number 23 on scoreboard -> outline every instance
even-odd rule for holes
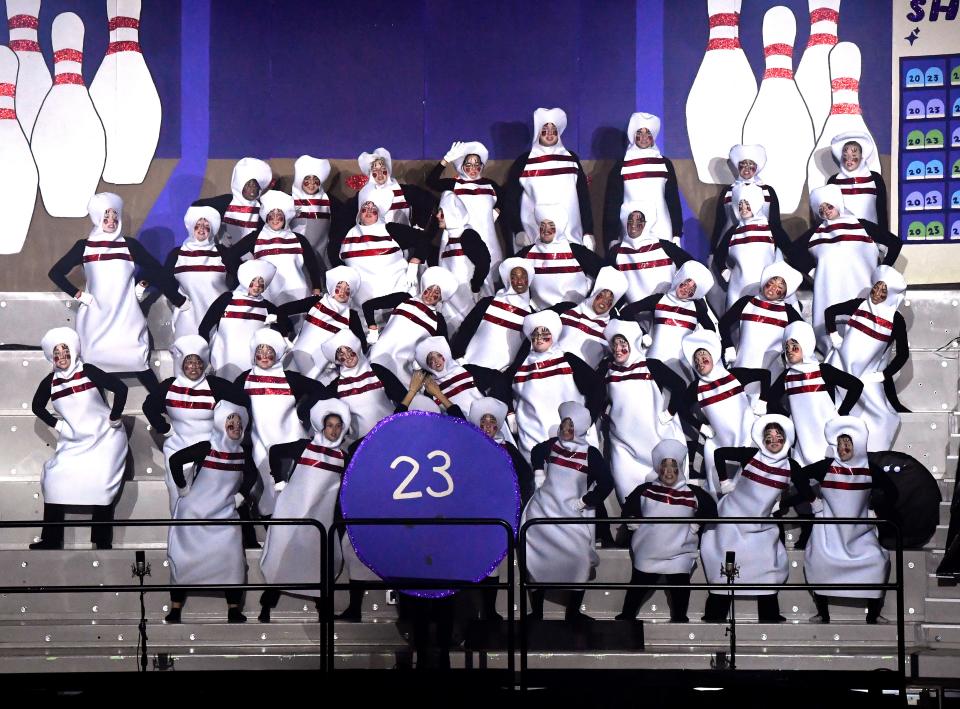
[[[400,465],[405,463],[409,465],[411,470],[403,480],[395,489],[392,496],[394,500],[401,500],[421,498],[424,494],[420,491],[407,491],[407,487],[411,484],[419,472],[420,466],[418,461],[408,456],[402,455],[395,458],[390,465],[390,470],[395,470]],[[442,464],[433,466],[432,470],[444,479],[447,488],[437,492],[428,485],[425,490],[429,496],[436,498],[446,497],[452,494],[454,490],[454,482],[448,471],[452,461],[446,452],[439,450],[435,450],[426,455],[429,461],[438,458],[443,460]]]

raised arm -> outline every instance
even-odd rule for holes
[[[120,420],[126,402],[128,390],[127,386],[117,377],[89,364],[84,364],[84,372],[91,381],[96,385],[98,389],[104,389],[113,393],[110,420],[115,422]]]

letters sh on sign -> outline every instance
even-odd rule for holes
[[[520,510],[520,496],[516,475],[508,453],[469,422],[450,416],[416,411],[397,414],[380,421],[359,445],[344,476],[340,500],[344,518],[489,518],[506,520],[516,534]],[[360,559],[383,579],[480,581],[495,570],[506,554],[506,536],[504,528],[490,525],[464,526],[410,525],[352,526],[347,531]],[[452,594],[450,590],[408,591],[417,596],[438,597]]]

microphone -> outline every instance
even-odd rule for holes
[[[733,579],[739,576],[739,571],[735,561],[735,551],[731,550],[727,550],[725,553],[725,559],[722,567],[721,568],[721,574],[727,578],[731,584]]]
[[[145,574],[146,567],[145,554],[144,550],[138,550],[135,554],[135,558],[136,574],[141,575]]]

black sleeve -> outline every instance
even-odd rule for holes
[[[877,223],[878,227],[884,231],[889,231],[888,202],[886,185],[883,176],[876,172],[870,172],[876,186],[876,201]]]
[[[724,227],[726,224],[727,216],[725,200],[728,195],[732,196],[732,186],[726,185],[721,191],[718,197],[715,212],[713,229],[710,242],[711,252],[714,252],[725,232]]]
[[[768,221],[771,225],[775,224],[780,228],[781,222],[781,213],[778,195],[773,187],[769,185],[765,185],[770,195],[770,201],[768,205]]]
[[[297,237],[303,252],[304,267],[309,277],[312,289],[318,289],[322,291],[324,287],[324,269],[316,252],[307,239],[303,236],[298,234]]]
[[[733,461],[743,466],[757,453],[758,449],[754,447],[718,447],[714,453],[714,461],[719,479],[722,481],[727,479],[727,461]]]
[[[623,165],[622,157],[614,163],[608,175],[604,198],[603,224],[604,228],[603,238],[606,251],[612,242],[621,239],[622,224],[620,218],[620,211],[624,198],[624,184],[621,172]]]
[[[733,338],[733,331],[738,323],[743,310],[750,301],[752,296],[746,295],[737,300],[724,314],[719,320],[719,329],[721,337],[721,345],[723,350],[734,345]]]
[[[240,399],[242,405],[250,412],[252,403],[249,396],[246,392],[245,387],[246,378],[250,374],[252,370],[246,370],[236,377],[233,383],[234,389]]]
[[[816,260],[809,251],[809,243],[816,230],[816,226],[802,234],[792,245],[792,257],[791,262],[794,268],[802,273],[806,278],[810,271],[816,267]]]
[[[334,267],[344,265],[340,253],[344,239],[352,227],[352,223],[348,222],[343,230],[336,228],[332,224],[328,237],[326,252],[328,262]]]
[[[621,319],[639,322],[638,316],[642,313],[649,312],[653,312],[662,297],[662,293],[654,293],[626,306],[620,313]]]
[[[863,298],[855,298],[850,300],[828,306],[824,312],[825,323],[826,331],[831,334],[837,331],[836,318],[841,315],[851,316],[863,301]]]
[[[673,370],[658,359],[650,358],[646,360],[647,366],[653,380],[662,391],[660,392],[669,391],[671,401],[675,398],[679,399],[683,397],[688,383]]]
[[[785,385],[785,380],[788,369],[780,374],[774,382],[770,385],[768,404],[768,413],[774,414],[775,413],[789,416],[789,400],[786,394]]]
[[[215,247],[217,252],[223,263],[226,270],[226,283],[228,290],[234,290],[239,284],[237,270],[238,264],[231,264],[228,253],[229,248],[218,242]]]
[[[729,370],[740,382],[744,386],[757,381],[760,385],[760,398],[766,401],[769,395],[770,385],[770,377],[771,373],[768,369],[735,367]]]
[[[211,197],[199,199],[193,202],[191,206],[208,206],[213,208],[219,213],[222,218],[232,199],[232,193],[228,193]]]
[[[898,413],[906,413],[910,411],[899,401],[893,377],[905,365],[909,358],[909,350],[905,320],[899,313],[894,313],[893,342],[895,349],[895,355],[883,371],[884,377],[884,391],[891,404]]]
[[[242,262],[242,256],[253,253],[260,231],[259,229],[246,235],[239,241],[231,247],[226,248],[221,252],[225,265],[229,271],[236,273]]]
[[[546,461],[553,443],[557,438],[552,438],[542,442],[534,447],[531,452],[531,467],[533,471],[544,470],[546,465]]]
[[[688,261],[693,260],[693,256],[685,250],[671,241],[664,239],[660,239],[660,244],[663,250],[672,261],[675,267],[678,268]]]
[[[532,470],[530,466],[520,453],[516,446],[508,442],[503,444],[503,446],[510,456],[515,471],[517,476],[521,497],[522,504],[525,505],[532,495],[535,489],[534,479]]]
[[[191,464],[198,465],[203,461],[211,449],[211,445],[209,441],[202,441],[177,451],[170,456],[168,464],[170,474],[178,488],[182,488],[186,487],[186,480],[182,469],[187,465]]]
[[[411,223],[425,228],[432,217],[437,201],[436,197],[428,191],[423,188],[416,185],[408,184],[400,184],[405,198],[411,209]]]
[[[180,293],[177,281],[168,277],[167,272],[164,268],[147,250],[138,240],[125,236],[125,241],[134,262],[139,268],[141,280],[146,280],[148,284],[159,288],[169,301],[176,306],[182,305],[186,299],[184,295]]]
[[[465,254],[474,266],[474,270],[470,285],[473,292],[478,294],[490,270],[491,258],[489,250],[479,234],[474,229],[465,229],[461,236],[461,242]]]
[[[167,433],[170,429],[170,424],[165,420],[163,416],[166,412],[165,403],[166,394],[168,393],[170,385],[176,380],[173,376],[161,382],[159,388],[154,391],[149,392],[144,401],[142,408],[144,414],[149,422],[156,430],[162,434]]]
[[[576,159],[577,169],[577,180],[576,187],[577,191],[582,229],[584,234],[594,234],[594,227],[591,202],[589,192],[589,182],[579,157],[571,151],[570,154]]]
[[[815,496],[809,484],[810,477],[802,471],[805,471],[795,459],[789,458],[791,473],[791,481],[796,489],[800,500],[808,502],[813,500]]]
[[[324,385],[318,381],[293,371],[283,370],[297,403],[297,413],[301,421],[309,422],[309,411],[315,403],[321,399],[325,390]]]
[[[445,317],[442,312],[438,312],[437,315],[438,319],[437,324],[437,335],[449,341],[449,332]]]
[[[51,372],[41,380],[36,390],[32,400],[32,411],[36,417],[51,427],[55,427],[58,420],[46,407],[51,398],[51,390],[54,373]]]
[[[281,313],[284,317],[290,318],[290,316],[308,312],[313,306],[321,300],[322,296],[316,295],[312,295],[302,299],[289,302],[278,306],[278,318]]]
[[[413,227],[397,223],[389,223],[385,225],[389,234],[403,250],[411,250],[411,258],[418,258],[421,262],[425,262],[429,259],[431,243],[425,231]]]
[[[91,381],[96,385],[98,389],[110,391],[113,395],[110,417],[111,421],[116,421],[121,418],[127,397],[128,388],[120,379],[112,374],[107,373],[96,367],[89,364],[84,364],[84,372]]]
[[[679,415],[681,419],[695,429],[698,429],[705,420],[697,398],[698,379],[689,384],[682,396],[671,399],[669,407],[670,413],[674,413]]]
[[[592,419],[596,420],[600,414],[605,393],[605,389],[595,370],[578,357],[569,353],[565,353],[564,357],[571,367],[575,383],[578,389],[585,398]]]
[[[788,324],[799,321],[803,319],[801,315],[789,302],[786,306],[786,311],[788,319]]]
[[[353,334],[357,337],[361,344],[361,347],[364,353],[368,352],[369,346],[366,340],[366,333],[367,331],[360,319],[360,315],[356,309],[350,309],[349,322],[350,320],[349,328]]]
[[[704,298],[697,298],[692,301],[696,311],[698,323],[706,330],[715,331],[715,327],[713,322],[709,316],[709,306]]]
[[[650,483],[643,483],[637,487],[627,495],[621,508],[621,517],[642,518],[642,504],[643,492],[650,487]]]
[[[168,254],[163,264],[164,277],[171,282],[177,282],[175,273],[176,263],[178,259],[180,250],[179,246],[175,246]]]
[[[529,151],[516,159],[509,169],[507,177],[503,187],[503,195],[504,199],[501,203],[504,217],[510,230],[508,242],[513,243],[513,235],[524,230],[521,218],[521,203],[523,192],[520,177],[529,156]]]
[[[435,166],[426,177],[425,183],[429,188],[437,192],[451,191],[455,189],[456,183],[455,179],[448,178],[444,179],[442,175],[447,167],[440,161]]]
[[[76,293],[81,289],[76,286],[69,280],[68,275],[75,267],[83,265],[83,254],[85,247],[85,239],[81,239],[76,242],[65,255],[60,258],[49,270],[48,276],[52,282],[66,294],[71,297],[75,297]]]
[[[371,368],[379,379],[383,384],[386,395],[394,404],[399,404],[403,399],[407,393],[407,389],[391,371],[380,365],[372,363]]]
[[[603,266],[603,262],[600,256],[596,253],[579,244],[569,243],[570,249],[581,268],[590,278],[595,279]]]
[[[835,398],[835,392],[838,387],[843,388],[846,392],[843,400],[838,407],[838,415],[844,416],[849,414],[853,407],[859,399],[863,389],[863,383],[859,378],[852,375],[827,363],[820,364],[821,375],[831,394],[832,398]]]
[[[268,327],[287,337],[293,337],[293,326],[289,319],[281,313],[278,307],[270,301],[264,300],[261,302],[267,310],[269,314],[276,315],[277,321]]]
[[[595,483],[595,487],[581,498],[587,507],[598,507],[609,495],[614,488],[614,481],[608,465],[600,451],[591,445],[588,450],[588,484]]]
[[[828,472],[832,462],[832,459],[824,459],[803,467],[797,474],[803,476],[807,479],[813,479],[822,482]]]
[[[668,213],[672,223],[672,231],[674,236],[678,237],[682,235],[683,227],[683,217],[677,178],[673,163],[668,159],[664,158],[667,172],[664,195]]]
[[[244,498],[249,498],[252,490],[260,478],[259,472],[252,459],[250,451],[244,448],[245,457],[244,462],[243,476],[241,485],[238,491]]]
[[[786,231],[779,226],[772,223],[769,223],[776,248],[780,250],[783,260],[792,266],[793,252],[793,245]]]
[[[899,237],[871,222],[864,220],[859,220],[861,224],[870,236],[877,244],[885,247],[887,251],[886,256],[882,259],[882,264],[893,267],[899,255],[902,248],[902,243]]]
[[[284,462],[299,459],[306,447],[310,443],[310,439],[298,439],[298,440],[274,445],[269,447],[269,457],[270,473],[275,482],[283,482],[285,469]]]
[[[481,299],[471,310],[461,324],[451,343],[451,350],[452,356],[456,359],[463,357],[470,341],[475,334],[481,322],[486,311],[493,299],[492,296]]]
[[[690,486],[690,490],[693,492],[696,499],[697,507],[694,516],[695,519],[704,519],[717,518],[719,515],[716,500],[705,490],[698,486]]]
[[[214,375],[207,375],[206,380],[216,401],[227,401],[238,406],[246,406],[248,402],[248,398],[242,391],[238,392],[233,382]]]
[[[203,317],[198,327],[198,334],[202,337],[209,343],[212,329],[217,326],[223,316],[228,305],[233,296],[232,292],[226,292],[221,295],[212,303]]]
[[[378,310],[392,310],[411,297],[407,292],[398,291],[394,293],[390,293],[386,295],[368,299],[362,306],[363,314],[366,322],[371,324],[375,322],[375,315]],[[365,343],[365,336],[360,340]]]

